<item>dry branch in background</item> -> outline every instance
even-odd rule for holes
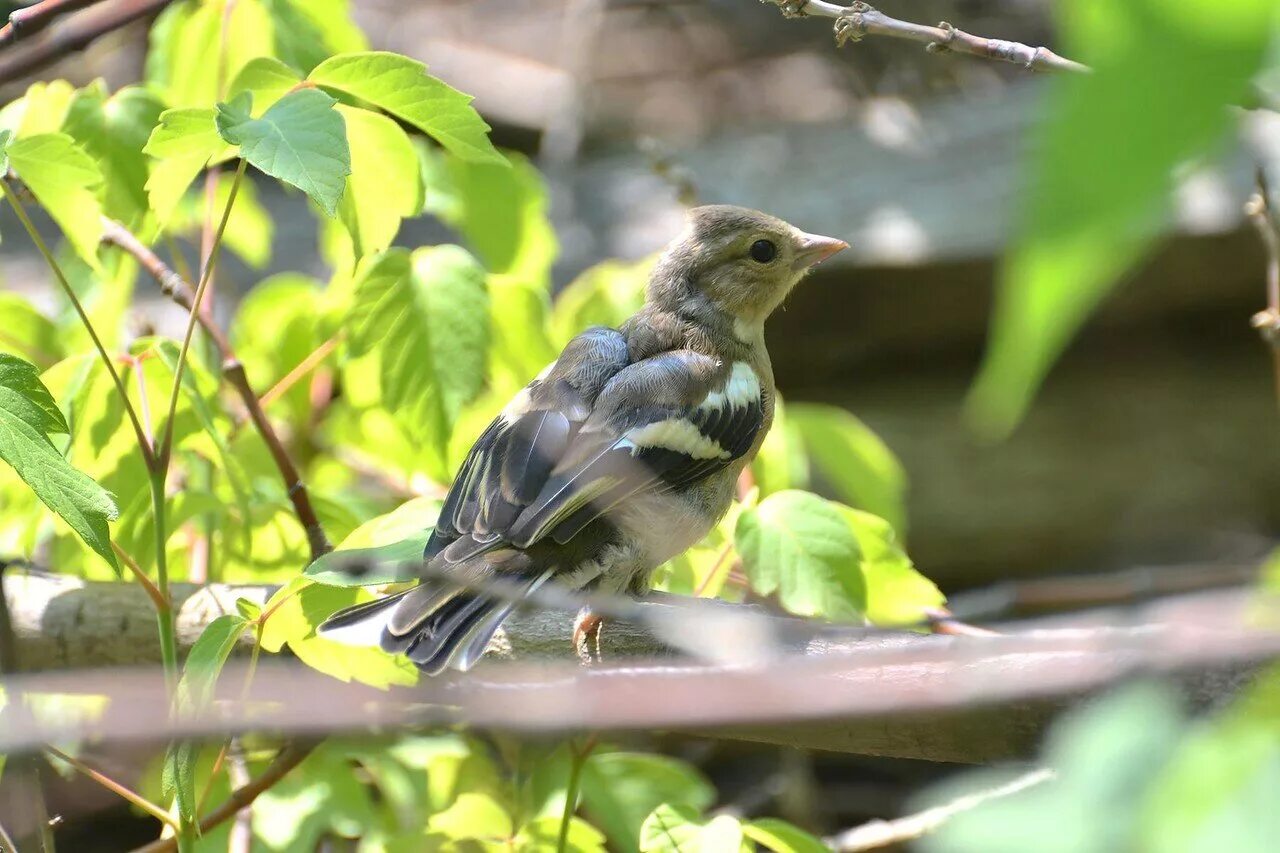
[[[933,27],[892,18],[864,2],[856,2],[846,7],[821,0],[761,0],[779,6],[788,19],[814,16],[835,18],[834,28],[838,47],[848,42],[856,42],[867,36],[884,36],[923,43],[930,52],[956,52],[982,58],[1015,63],[1033,71],[1089,72],[1088,66],[1063,57],[1044,47],[1034,47],[1019,42],[981,37],[963,31],[944,21]]]
[[[52,63],[63,57],[82,49],[100,37],[156,12],[173,0],[118,0],[114,2],[95,3],[92,8],[51,25],[45,16],[36,16],[41,28],[48,27],[46,31],[7,50],[0,54],[0,83],[7,83]],[[87,3],[63,2],[48,10],[48,15],[81,7]],[[9,37],[8,44],[18,36]]]
[[[243,403],[250,419],[261,435],[284,482],[286,493],[307,536],[312,561],[332,550],[300,474],[263,409],[263,405],[250,385],[243,365],[237,357],[228,337],[213,318],[212,312],[201,310],[196,319],[212,340],[219,352],[222,372]],[[142,267],[157,283],[164,294],[189,313],[192,311],[194,288],[122,224],[103,216],[103,243],[116,246],[134,257]]]
[[[530,732],[664,729],[818,749],[939,761],[978,762],[1029,756],[1047,724],[1062,710],[1107,685],[1145,672],[1176,675],[1195,705],[1224,703],[1261,663],[1280,654],[1280,629],[1259,627],[1260,602],[1251,592],[1223,591],[1168,599],[1135,609],[1098,611],[1004,626],[1009,634],[990,637],[947,637],[819,625],[784,617],[762,617],[773,634],[775,655],[753,662],[718,664],[681,659],[647,629],[610,620],[602,635],[602,660],[585,668],[572,660],[572,611],[519,614],[508,623],[504,644],[474,672],[424,680],[415,687],[384,691],[339,681],[288,660],[262,661],[245,702],[239,699],[245,664],[234,661],[223,674],[220,701],[203,715],[175,721],[167,718],[163,675],[159,668],[51,672],[10,677],[2,687],[35,692],[108,696],[111,702],[99,721],[17,721],[0,729],[0,752],[13,752],[64,739],[150,740],[264,730],[302,736],[403,726],[466,724],[474,727]],[[644,609],[680,614],[687,635],[709,646],[736,641],[704,627],[724,622],[714,616],[748,608],[705,600],[637,605]],[[19,655],[28,642],[19,628]]]
[[[1013,795],[1053,779],[1055,775],[1051,769],[1041,768],[1029,772],[1005,784],[989,790],[976,792],[918,813],[890,821],[876,820],[851,829],[827,840],[829,847],[839,853],[860,853],[906,843],[935,831],[954,816],[973,809],[989,801]]]

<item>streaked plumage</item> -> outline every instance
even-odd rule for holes
[[[669,246],[651,276],[645,306],[618,329],[592,328],[570,340],[557,360],[520,392],[477,440],[449,492],[423,557],[435,573],[445,569],[469,589],[428,579],[408,591],[335,614],[320,629],[335,638],[366,642],[372,633],[386,650],[405,654],[427,673],[469,668],[481,656],[501,621],[515,608],[508,598],[488,597],[474,589],[493,577],[526,592],[548,582],[579,589],[643,593],[653,569],[701,539],[729,508],[738,474],[756,453],[772,421],[774,382],[763,338],[763,322],[813,264],[846,246],[842,241],[806,234],[775,218],[740,207],[710,206],[691,210],[685,231]]]

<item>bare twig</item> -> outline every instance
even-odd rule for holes
[[[1280,402],[1280,221],[1272,199],[1268,176],[1264,168],[1259,164],[1256,175],[1257,190],[1246,204],[1245,212],[1258,231],[1267,255],[1266,272],[1267,307],[1252,316],[1251,324],[1260,334],[1271,350],[1277,401]]]
[[[0,47],[4,47],[19,39],[32,35],[44,29],[59,15],[78,10],[102,0],[45,0],[13,11],[8,18],[9,23],[0,28]]]
[[[924,43],[928,51],[936,53],[951,52],[962,53],[981,58],[1014,63],[1033,71],[1089,72],[1088,66],[1063,57],[1044,47],[1034,47],[1018,42],[976,36],[961,30],[946,22],[939,23],[935,28],[889,17],[863,1],[844,6],[822,0],[761,0],[780,7],[785,17],[794,18],[813,16],[834,18],[837,44],[841,47],[848,42],[856,42],[867,36],[882,36]]]
[[[257,797],[276,783],[301,763],[312,750],[315,745],[310,743],[292,743],[285,747],[262,774],[245,785],[233,791],[228,800],[200,821],[201,832],[208,832],[233,817],[242,809],[252,804]],[[134,853],[168,853],[177,849],[176,839],[167,837],[135,849]]]
[[[222,371],[228,382],[240,398],[251,420],[262,436],[283,479],[291,503],[307,534],[312,560],[332,550],[297,469],[249,383],[243,365],[236,356],[230,341],[211,314],[196,312],[196,321],[214,342],[222,359]],[[103,241],[116,246],[133,256],[143,268],[159,285],[162,292],[190,313],[194,304],[193,287],[119,222],[103,217]]]
[[[102,2],[83,12],[53,26],[29,41],[0,56],[0,83],[7,83],[82,49],[100,37],[160,10],[173,0],[118,0],[118,2]]]
[[[147,813],[160,822],[171,827],[176,826],[176,821],[162,808],[82,761],[57,749],[49,744],[43,748],[50,755],[67,764],[86,777]]]
[[[991,801],[1013,795],[1056,778],[1053,770],[1042,768],[1027,773],[1001,786],[960,797],[953,801],[909,816],[889,821],[875,820],[844,832],[827,840],[828,846],[839,853],[860,853],[900,844],[920,838],[935,831],[953,817]]]

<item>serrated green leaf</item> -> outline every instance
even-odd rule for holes
[[[513,153],[508,156],[509,165],[470,161],[421,146],[418,152],[423,161],[438,160],[442,162],[434,177],[430,192],[434,196],[441,188],[440,181],[447,183],[448,205],[438,205],[433,197],[432,212],[461,232],[489,271],[506,275],[544,289],[549,288],[551,267],[558,253],[558,242],[549,217],[549,200],[546,185],[539,171],[523,156]]]
[[[218,159],[231,150],[225,141],[218,135],[214,109],[171,109],[162,113],[143,150],[145,154],[158,159],[153,164],[145,186],[152,210],[161,226],[166,224],[194,179],[211,160]]]
[[[102,174],[96,162],[67,135],[62,133],[48,133],[22,138],[11,143],[7,150],[11,167],[31,191],[42,206],[58,224],[79,256],[96,270],[101,269],[97,256],[98,246],[102,233],[102,207],[96,193],[102,182]]]
[[[214,687],[223,667],[249,622],[240,614],[223,614],[207,625],[193,645],[184,664],[182,676],[177,688],[176,699],[179,712],[200,710],[211,699]]]
[[[424,64],[397,54],[385,52],[363,52],[335,56],[318,65],[307,78],[314,83],[341,91],[366,101],[422,130],[458,157],[477,162],[505,163],[503,157],[493,147],[488,137],[489,127],[470,104],[472,98],[429,75]]]
[[[220,98],[220,89],[253,58],[273,54],[276,24],[261,0],[238,0],[230,6],[222,2],[181,3],[171,5],[162,12],[151,30],[146,69],[147,81],[172,107],[206,107]]]
[[[248,92],[239,94],[232,102],[219,104],[216,119],[219,134],[227,141],[240,146],[241,156],[263,172],[300,189],[320,205],[327,215],[333,216],[342,197],[346,178],[351,172],[350,155],[343,116],[334,109],[335,99],[318,89],[304,88],[285,95],[257,118],[251,117],[252,97]]]
[[[544,816],[530,821],[523,826],[516,838],[516,848],[522,850],[540,851],[556,849],[563,819],[558,816]],[[571,818],[564,849],[570,853],[606,853],[605,836],[598,830],[579,818]]]
[[[583,272],[560,292],[553,304],[551,322],[553,344],[561,347],[584,329],[594,325],[602,325],[615,328],[642,306],[649,277],[656,260],[656,256],[634,262],[606,261],[596,265]]]
[[[740,853],[744,846],[743,826],[737,818],[727,815],[721,815],[709,820],[702,819],[696,810],[684,805],[661,804],[645,820],[640,831],[640,853]]]
[[[917,625],[924,621],[928,611],[943,607],[945,598],[935,584],[916,569],[908,556],[898,544],[894,529],[886,520],[872,514],[846,507],[840,507],[858,542],[860,567],[866,593],[865,617],[872,623],[880,626]]]
[[[63,129],[97,161],[104,179],[102,199],[105,214],[122,222],[128,227],[135,228],[145,219],[149,206],[148,195],[145,188],[149,173],[149,164],[143,150],[163,108],[159,99],[148,90],[135,86],[126,87],[110,97],[102,85],[93,85],[80,90],[70,104]]]
[[[382,402],[403,422],[411,423],[443,460],[450,430],[464,404],[478,394],[484,383],[490,331],[485,272],[465,250],[448,245],[421,248],[411,254],[401,249],[390,250],[368,263],[357,281],[351,317],[351,345],[353,354],[375,353],[379,359]]]
[[[847,620],[861,618],[866,608],[866,589],[860,565],[861,552],[857,538],[840,506],[807,492],[788,490],[769,495],[758,506],[744,510],[738,520],[735,535],[735,545],[753,589],[763,595],[777,594],[782,606],[794,614]]]
[[[75,96],[76,90],[67,80],[54,80],[49,82],[39,81],[30,85],[22,97],[4,107],[0,114],[0,128],[10,130],[14,138],[59,132],[62,128],[70,105]]]
[[[351,153],[351,170],[339,210],[339,216],[350,238],[355,260],[383,251],[391,245],[403,218],[416,215],[422,206],[422,188],[416,153],[407,135],[396,122],[378,113],[340,104],[336,109],[344,116]]]
[[[334,54],[366,50],[369,43],[361,29],[351,18],[349,0],[265,0],[265,5],[275,21],[275,48],[278,56],[293,66],[308,71]]]
[[[581,790],[585,809],[592,822],[606,833],[612,849],[629,853],[636,853],[642,825],[653,810],[664,803],[687,807],[698,813],[709,807],[715,798],[715,790],[696,769],[675,759],[660,755],[624,752],[598,752],[589,757],[584,767]]]
[[[831,849],[815,836],[785,821],[769,818],[755,820],[743,825],[743,833],[749,839],[776,853],[827,853]]]
[[[884,518],[903,536],[906,532],[906,476],[901,464],[882,439],[851,413],[833,406],[797,403],[788,407],[788,419],[803,439],[804,445],[820,475],[836,489],[838,497],[850,504]]]
[[[1174,167],[1210,152],[1237,122],[1229,107],[1244,100],[1250,79],[1259,70],[1275,29],[1279,7],[1270,0],[1244,0],[1226,5],[1215,0],[1091,2],[1061,4],[1060,29],[1065,54],[1090,64],[1093,73],[1061,75],[1051,81],[1041,121],[1027,145],[1029,180],[1018,195],[1026,208],[1014,217],[1020,231],[1002,263],[988,351],[969,402],[972,421],[986,434],[1002,435],[1018,424],[1037,386],[1078,328],[1129,268],[1145,255],[1170,214]]]
[[[367,521],[346,537],[333,551],[323,556],[306,568],[305,574],[317,582],[334,586],[373,586],[414,579],[442,502],[435,498],[420,497],[409,501],[392,511]]]
[[[265,651],[278,652],[286,643],[295,655],[310,667],[344,681],[357,681],[384,689],[390,686],[417,683],[418,671],[402,656],[387,654],[378,648],[350,646],[317,636],[316,627],[337,610],[374,599],[371,594],[358,588],[343,588],[318,584],[307,578],[297,578],[274,595],[263,608],[270,614],[264,622],[261,644]]]
[[[118,517],[118,511],[112,496],[87,475],[73,467],[58,451],[49,439],[49,434],[67,433],[69,428],[52,396],[41,382],[36,367],[10,354],[0,353],[0,458],[10,465],[47,507],[67,522],[79,537],[114,568],[118,567],[110,542],[108,523]]]
[[[247,92],[252,95],[253,110],[259,115],[294,88],[302,81],[302,76],[294,68],[274,57],[264,56],[254,58],[242,68],[230,85],[227,98],[233,100],[242,93]]]
[[[5,318],[0,330],[0,348],[19,356],[24,359],[47,367],[62,359],[65,354],[57,326],[41,313],[24,298],[16,294],[0,294],[0,317]]]

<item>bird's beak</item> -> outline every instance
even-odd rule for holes
[[[799,237],[799,248],[793,265],[796,270],[808,268],[817,264],[840,251],[848,248],[848,243],[839,239],[808,233],[801,233]]]

